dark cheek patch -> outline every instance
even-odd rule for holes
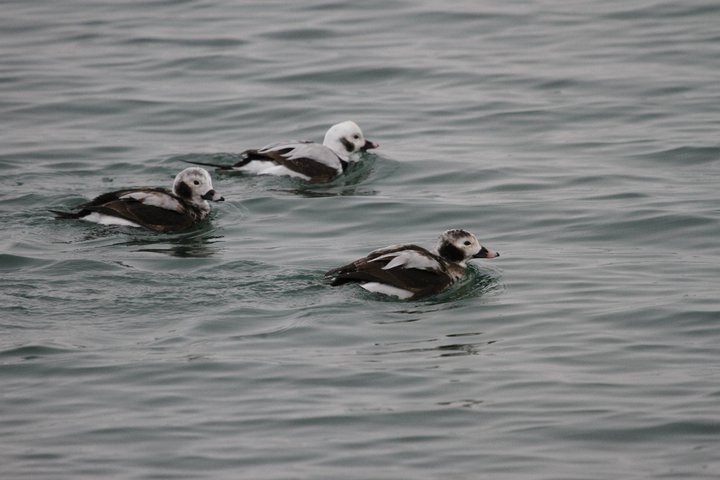
[[[181,197],[182,198],[191,198],[192,196],[192,189],[184,182],[180,182],[180,183],[177,187],[176,191],[177,195]]]
[[[354,151],[354,146],[352,142],[343,137],[342,139],[341,137],[341,142],[347,151],[350,152],[350,153]]]
[[[455,262],[459,262],[465,259],[464,254],[461,250],[454,246],[450,244],[444,244],[439,248],[438,252],[440,256],[448,260]]]

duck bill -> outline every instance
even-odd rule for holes
[[[366,151],[370,149],[375,149],[379,147],[379,144],[376,143],[369,140],[366,140],[365,144],[362,146],[360,150],[362,151]]]
[[[218,202],[224,201],[224,197],[217,192],[213,189],[212,189],[207,192],[201,197],[202,199],[211,201]]]
[[[489,249],[485,247],[481,247],[481,250],[477,254],[472,257],[475,258],[493,258],[498,257],[500,256],[499,252]]]

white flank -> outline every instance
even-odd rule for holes
[[[104,225],[114,225],[136,227],[141,227],[141,225],[135,223],[128,220],[122,218],[109,215],[103,214],[96,212],[91,212],[90,214],[80,218],[83,220]]]
[[[237,169],[247,173],[259,175],[289,176],[303,179],[304,180],[310,180],[310,177],[307,176],[283,166],[274,164],[274,163],[266,161],[252,161],[247,164]]]
[[[361,285],[361,287],[369,291],[374,293],[378,293],[390,296],[395,296],[401,299],[407,299],[415,295],[410,291],[389,285],[377,282],[369,282]]]

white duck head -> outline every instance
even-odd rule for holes
[[[334,125],[327,130],[322,144],[331,149],[344,160],[356,160],[358,153],[370,149],[378,148],[378,144],[365,138],[361,129],[354,121],[345,121]]]
[[[438,240],[437,249],[439,256],[448,261],[462,265],[465,265],[467,261],[473,258],[494,258],[499,256],[499,253],[495,251],[482,246],[474,234],[462,229],[451,229],[442,233]]]
[[[189,167],[178,173],[174,180],[173,187],[173,193],[187,201],[205,210],[210,210],[208,200],[216,202],[224,201],[224,197],[214,190],[210,175],[205,169],[198,167]]]

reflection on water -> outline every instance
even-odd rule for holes
[[[53,241],[58,244],[74,245],[81,244],[87,247],[106,247],[141,246],[135,251],[161,253],[177,257],[209,257],[219,253],[219,247],[215,246],[224,236],[218,234],[213,226],[207,220],[189,232],[177,233],[159,233],[133,227],[109,225],[87,224],[90,228],[82,233],[80,238],[60,238]],[[120,241],[115,241],[118,235],[130,236],[130,240]]]
[[[308,198],[338,197],[341,196],[372,196],[377,195],[377,191],[373,189],[361,188],[357,186],[340,188],[334,187],[330,188],[324,187],[316,188],[304,187],[296,189],[271,189],[271,191],[276,191],[300,196]]]
[[[215,246],[223,236],[217,235],[202,235],[193,234],[173,238],[156,241],[134,240],[125,243],[125,245],[135,246],[139,245],[144,247],[136,250],[139,252],[145,252],[160,253],[182,258],[195,257],[199,258],[210,257],[218,253],[219,247]]]
[[[448,339],[479,337],[484,334],[481,332],[467,332],[469,333],[447,334],[442,338],[434,338],[418,340],[398,342],[378,343],[374,344],[375,350],[369,353],[374,356],[383,355],[415,353],[430,353],[438,357],[449,357],[475,355],[480,354],[484,347],[496,343],[496,340],[489,340],[460,342],[444,343]]]
[[[200,258],[213,256],[216,253],[217,249],[209,248],[209,245],[198,242],[194,244],[173,245],[166,248],[143,248],[136,250],[139,252],[161,253],[183,258],[192,257]]]
[[[182,258],[193,257],[203,258],[215,255],[221,250],[216,245],[224,236],[218,234],[209,222],[205,221],[191,231],[173,234],[162,234],[138,229],[129,240],[113,243],[112,246],[140,246],[136,251],[145,252],[160,253]],[[94,238],[99,238],[101,232],[107,234],[107,231],[96,231],[91,234]],[[128,229],[120,226],[126,234]],[[111,231],[117,234],[117,229]]]
[[[438,402],[437,403],[438,406],[451,407],[472,408],[480,406],[483,402],[483,400],[471,399],[460,399],[458,400]]]

